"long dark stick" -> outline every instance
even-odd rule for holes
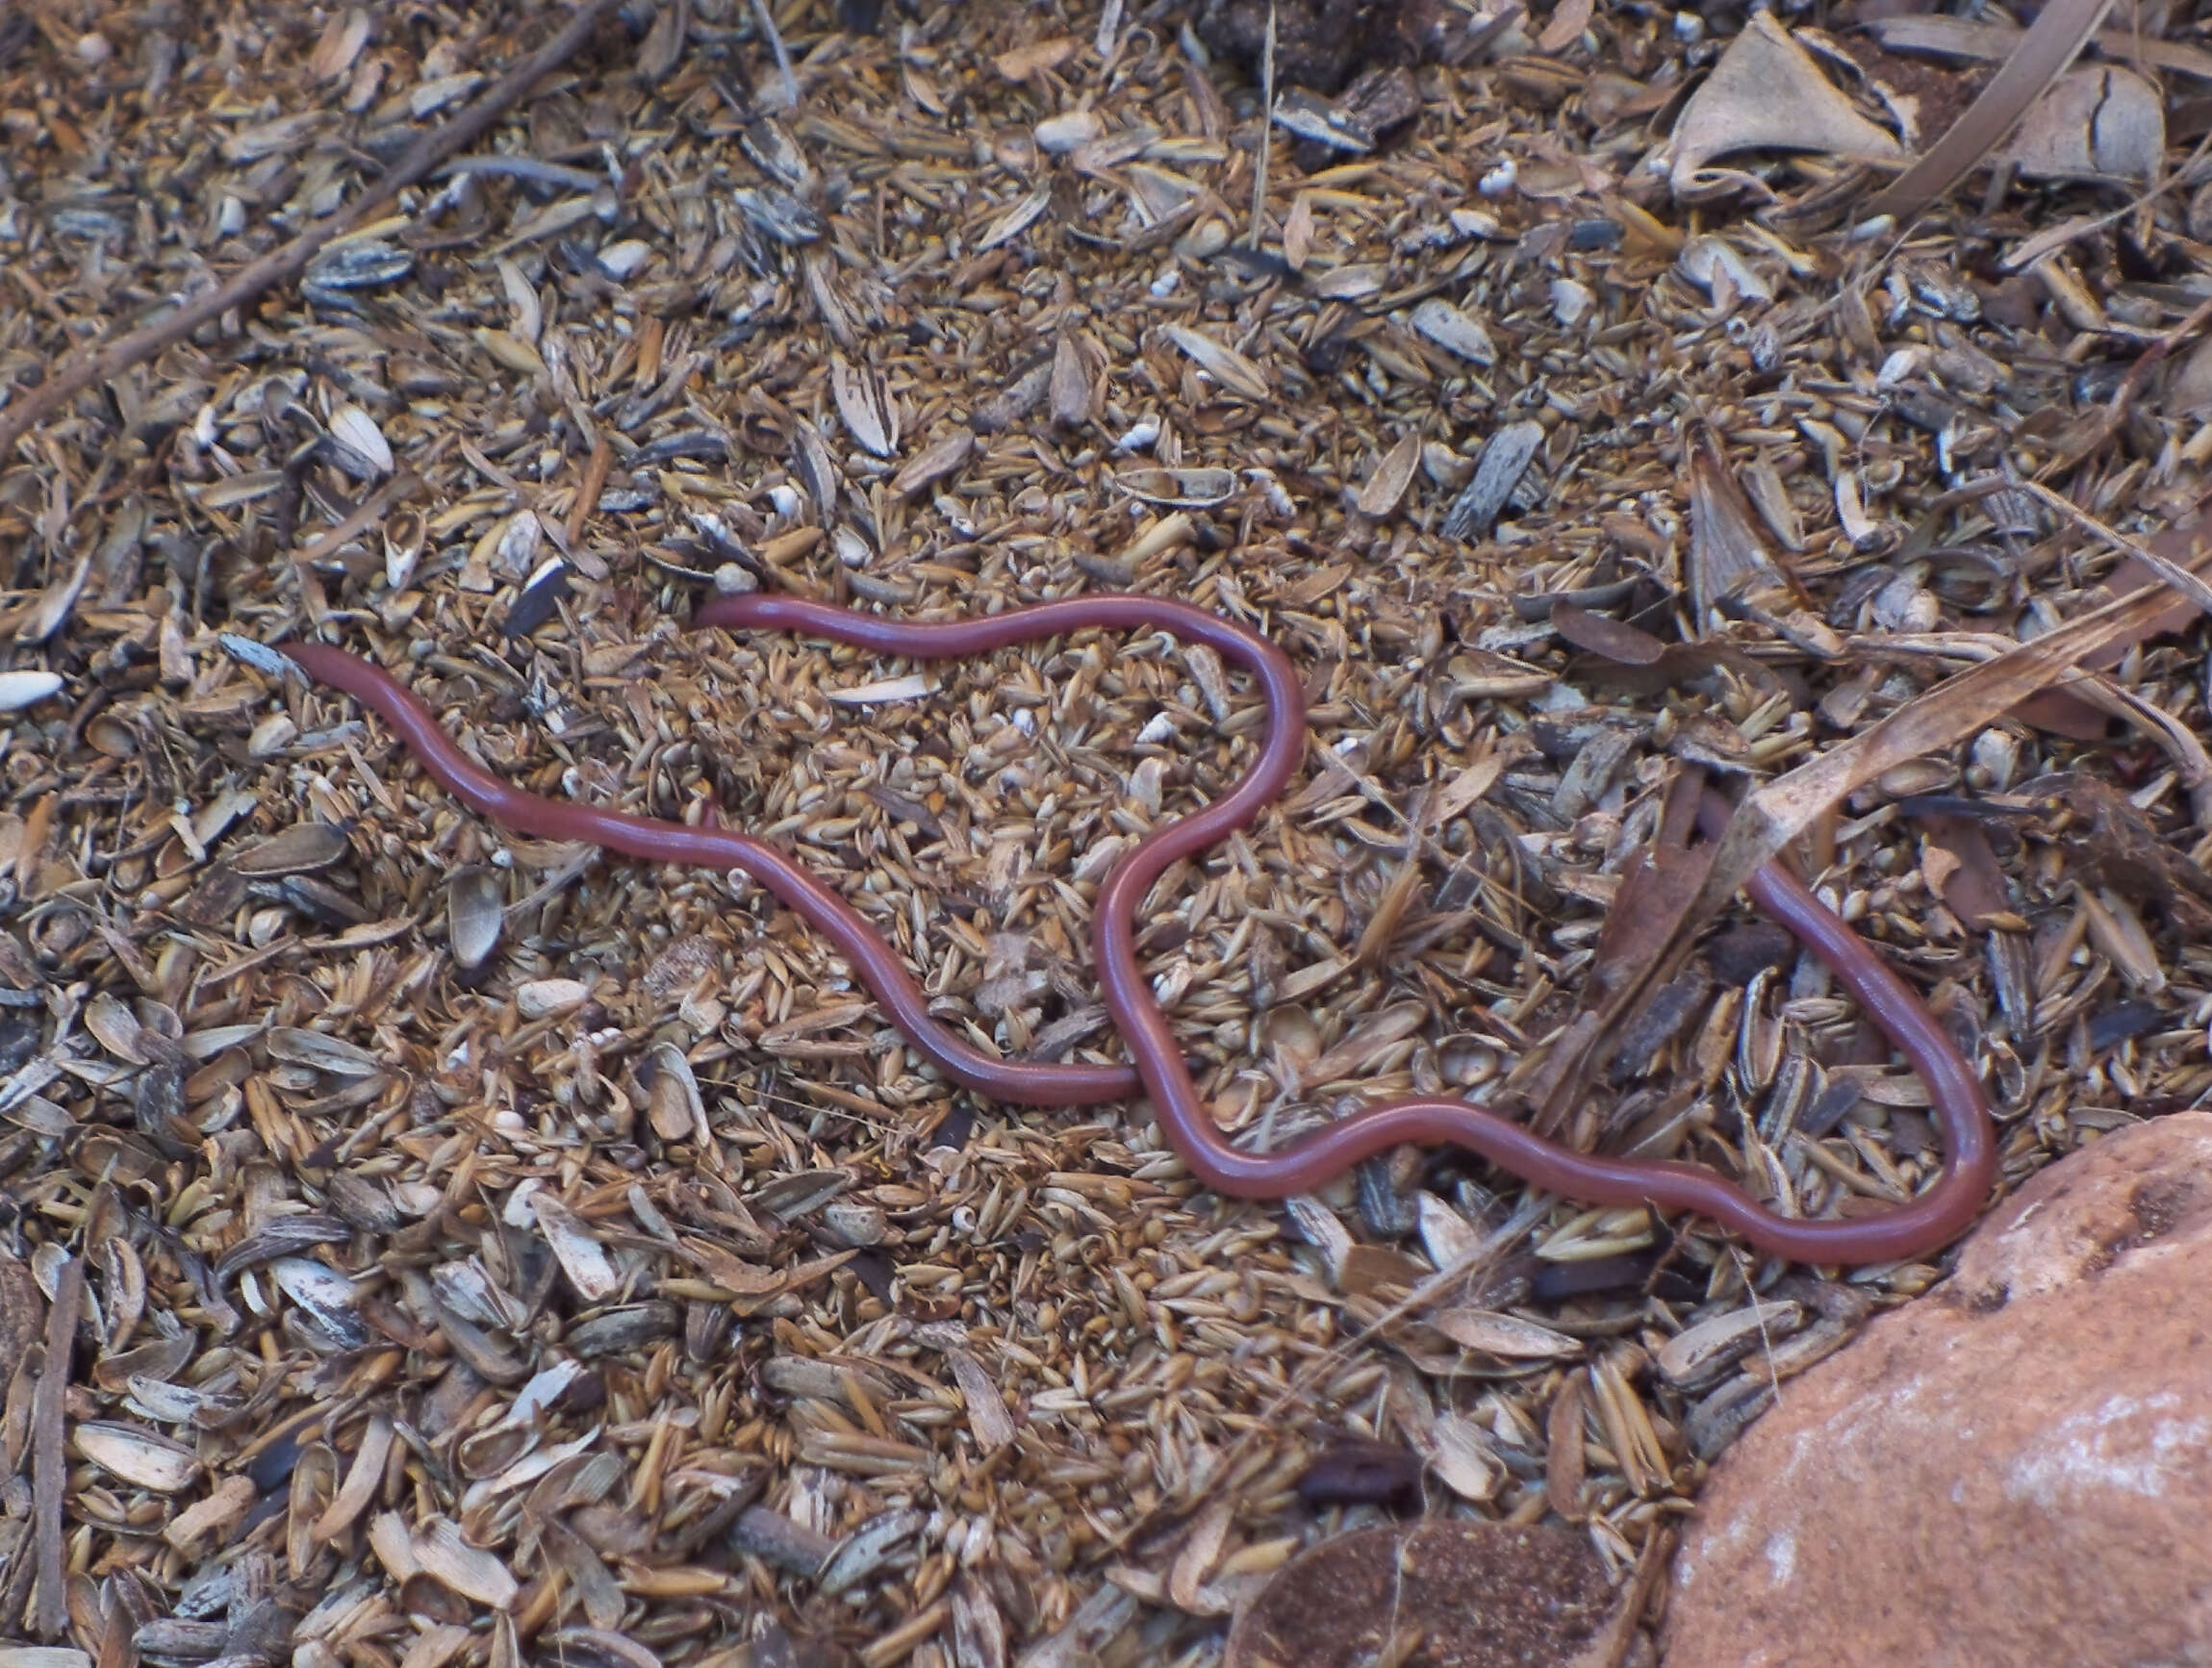
[[[538,80],[574,55],[622,0],[582,0],[560,32],[445,124],[420,137],[390,170],[355,203],[241,268],[218,286],[186,301],[166,317],[93,350],[74,352],[54,367],[42,385],[0,411],[0,461],[41,420],[83,390],[101,384],[190,335],[203,324],[300,275],[324,247],[371,218],[400,193],[482,135],[512,108]]]

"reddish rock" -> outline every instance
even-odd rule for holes
[[[2045,1171],[1991,1215],[1963,1251],[1954,1276],[1925,1299],[1877,1319],[1855,1343],[1783,1388],[1780,1403],[1716,1467],[1677,1553],[1666,1631],[1669,1668],[2048,1668],[2059,1663],[2148,1668],[2212,1662],[2212,1118],[2192,1111],[2119,1131]]]

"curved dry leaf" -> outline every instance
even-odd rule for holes
[[[1728,46],[1713,71],[1686,105],[1670,136],[1670,185],[1677,193],[1691,188],[1698,174],[1716,158],[1751,150],[1808,151],[1847,158],[1901,162],[1904,154],[1894,137],[1858,113],[1848,98],[1831,83],[1802,47],[1765,13],[1757,13]]]
[[[1997,148],[2037,97],[2071,64],[2108,11],[2112,0],[2048,0],[2016,48],[1964,114],[1914,164],[1867,204],[1869,214],[1909,217],[1936,201]]]
[[[2070,72],[2060,77],[2030,108],[2005,155],[2023,176],[2044,179],[2117,179],[2147,183],[2156,175],[2166,145],[2163,101],[2158,89],[2124,67],[2100,66]]]

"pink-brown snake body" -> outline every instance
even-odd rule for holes
[[[1130,1098],[1142,1083],[1167,1137],[1199,1181],[1228,1197],[1277,1198],[1314,1190],[1364,1158],[1404,1143],[1460,1145],[1538,1187],[1578,1201],[1699,1213],[1774,1255],[1823,1265],[1876,1262],[1926,1254],[1958,1235],[1987,1200],[1996,1162],[1991,1120],[1976,1076],[1924,1006],[1861,938],[1779,864],[1767,864],[1746,886],[1751,899],[1823,961],[1926,1081],[1945,1148],[1942,1175],[1910,1201],[1873,1216],[1814,1221],[1778,1215],[1708,1169],[1676,1162],[1616,1159],[1575,1151],[1460,1099],[1418,1098],[1365,1109],[1268,1154],[1240,1150],[1213,1124],[1142,970],[1135,948],[1135,911],[1168,867],[1251,822],[1281,793],[1302,761],[1306,734],[1304,693],[1292,662],[1271,642],[1217,615],[1167,599],[1130,594],[1054,602],[953,621],[900,622],[792,597],[750,595],[716,599],[698,611],[695,625],[801,632],[879,653],[927,660],[973,657],[1024,642],[1092,628],[1159,630],[1209,647],[1256,677],[1270,716],[1258,760],[1228,796],[1154,830],[1110,871],[1095,901],[1093,933],[1105,1000],[1136,1069],[999,1060],[934,1021],[918,983],[863,916],[776,847],[723,826],[697,827],[545,798],[499,781],[470,761],[417,698],[382,670],[327,644],[288,644],[284,650],[311,679],[362,700],[392,726],[432,777],[473,811],[526,836],[593,843],[633,858],[742,871],[797,911],[840,948],[916,1049],[960,1085],[1007,1102],[1046,1105],[1085,1104]],[[1704,810],[1709,832],[1728,818],[1726,805],[1709,797]]]

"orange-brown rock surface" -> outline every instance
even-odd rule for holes
[[[1716,1466],[1677,1553],[1666,1631],[1668,1668],[2048,1668],[2059,1663],[2128,1668],[2212,1663],[2212,1115],[2191,1111],[2115,1133],[2044,1172],[1992,1214],[1965,1248],[1953,1276],[1922,1301],[1877,1319],[1852,1346],[1782,1388],[1780,1403]]]

